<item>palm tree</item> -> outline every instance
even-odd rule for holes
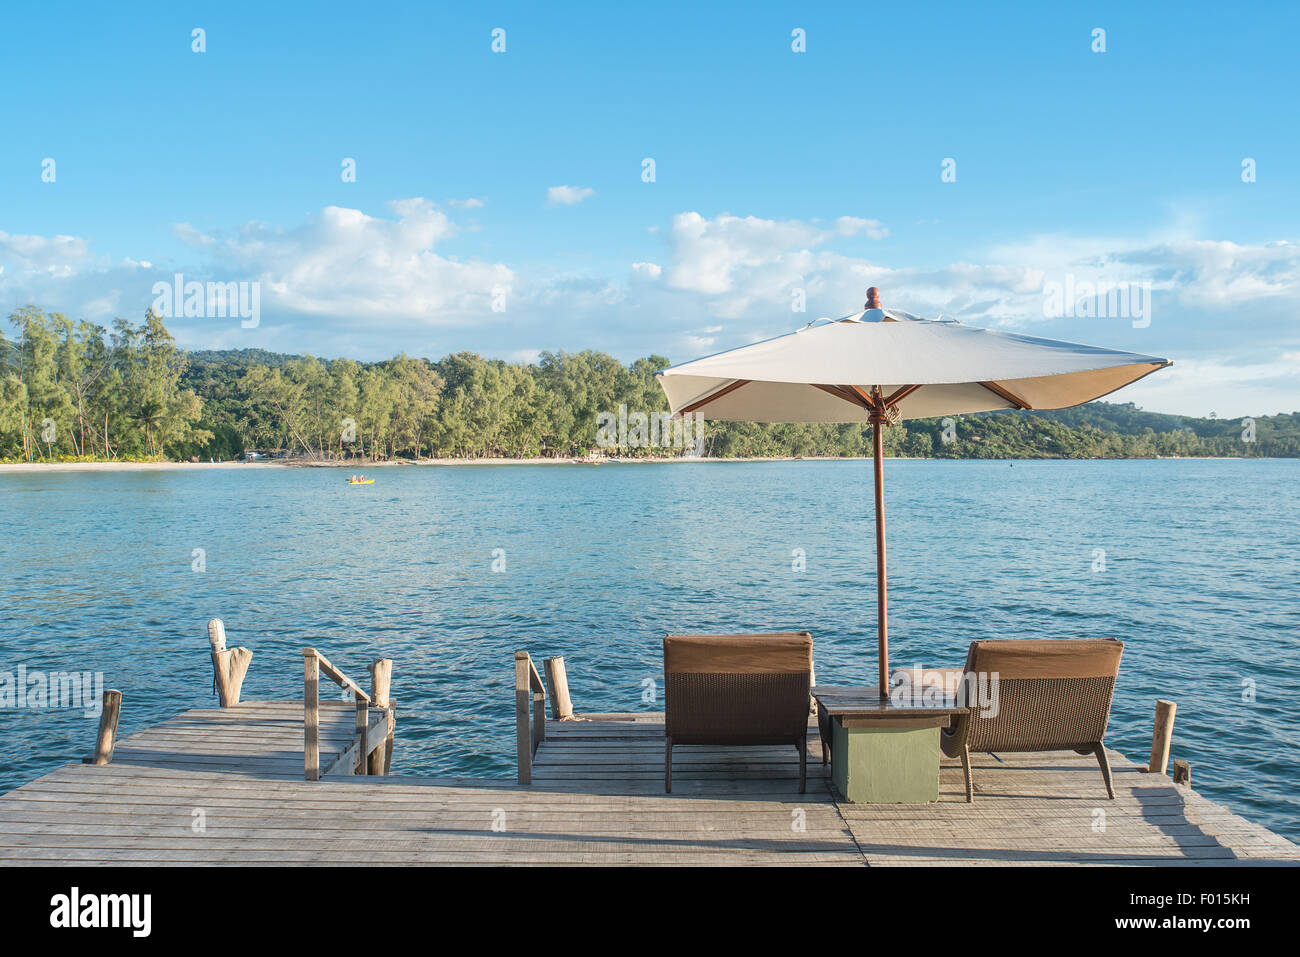
[[[153,437],[154,430],[158,427],[165,411],[165,407],[163,403],[155,399],[145,399],[139,409],[132,416],[145,427],[147,442],[151,458],[155,453]]]

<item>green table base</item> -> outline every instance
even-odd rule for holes
[[[837,716],[832,721],[832,778],[837,791],[850,803],[922,803],[938,801],[939,793],[940,729],[936,727],[891,728],[883,721],[880,726],[845,728]]]

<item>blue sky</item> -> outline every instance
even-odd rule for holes
[[[1156,410],[1232,416],[1300,410],[1300,154],[1294,102],[1300,79],[1293,48],[1300,15],[1290,3],[1131,9],[1125,4],[922,5],[682,4],[225,4],[7,6],[0,16],[0,308],[31,302],[95,321],[142,316],[160,279],[259,282],[262,314],[255,329],[223,317],[170,321],[182,345],[382,358],[400,351],[433,357],[461,349],[524,360],[545,349],[603,348],[626,360],[655,352],[677,361],[860,309],[865,285],[881,285],[886,304],[929,315],[1172,357],[1178,365],[1117,395]],[[1044,313],[1044,288],[1067,279],[1151,285],[1151,321]],[[491,51],[493,29],[505,29],[506,52]],[[206,52],[192,52],[192,29],[205,30]],[[344,158],[356,160],[356,182],[340,178]],[[791,50],[794,29],[806,31],[806,53]],[[655,182],[642,181],[643,159],[655,160]],[[1243,183],[1242,162],[1255,160],[1256,181]],[[54,182],[41,180],[45,159],[55,160]],[[1092,51],[1096,28],[1105,30],[1105,52]],[[793,312],[794,290],[804,293],[807,313]],[[947,158],[955,161],[955,182],[940,178]]]

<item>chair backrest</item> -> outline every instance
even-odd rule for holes
[[[664,638],[665,704],[666,734],[683,743],[742,744],[794,740],[807,731],[812,662],[812,637],[808,632],[729,635],[670,635]]]
[[[1113,639],[978,640],[970,645],[966,666],[966,704],[972,708],[968,745],[972,751],[1034,751],[1068,749],[1103,741],[1124,644]],[[996,675],[996,709],[980,707],[992,689],[991,676]],[[983,693],[971,687],[972,682],[988,682]]]

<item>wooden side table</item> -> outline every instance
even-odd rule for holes
[[[940,706],[895,701],[881,695],[875,686],[816,686],[812,693],[817,702],[823,748],[829,747],[832,758],[832,781],[842,797],[851,803],[923,803],[937,801],[940,757],[939,731],[968,709],[956,706],[952,698],[945,698]]]

